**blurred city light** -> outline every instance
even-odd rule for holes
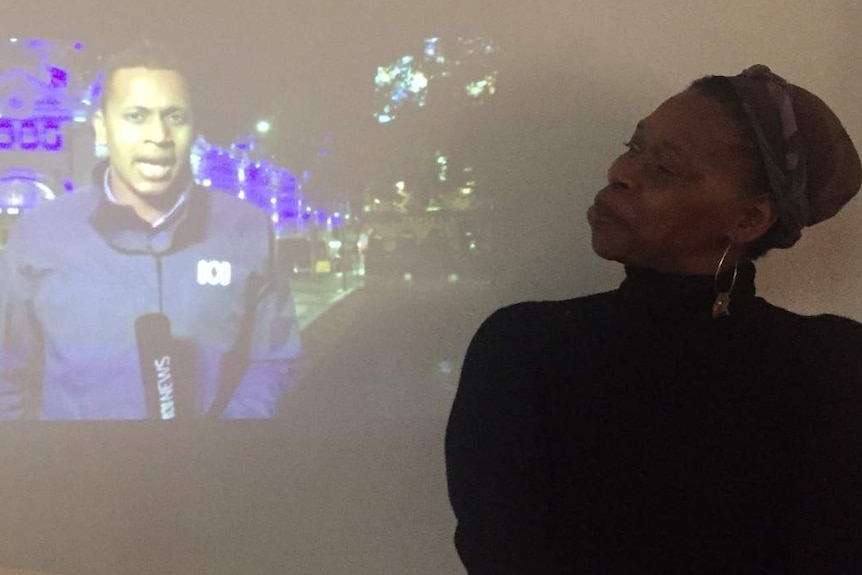
[[[265,135],[269,133],[272,128],[272,124],[267,120],[261,120],[256,123],[255,129],[258,134]]]
[[[421,108],[427,105],[430,91],[446,90],[447,83],[452,97],[456,100],[464,96],[476,103],[481,103],[496,92],[497,71],[493,62],[493,55],[499,51],[498,45],[488,38],[459,38],[443,47],[439,38],[434,37],[425,39],[422,53],[416,56],[406,54],[387,66],[378,66],[374,78],[375,92],[380,104],[374,116],[379,124],[392,123],[406,104]]]

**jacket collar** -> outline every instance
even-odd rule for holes
[[[169,213],[154,225],[140,218],[130,206],[115,203],[111,198],[110,191],[106,186],[107,166],[103,164],[102,169],[95,172],[95,187],[98,198],[90,217],[90,223],[100,236],[113,248],[124,253],[162,255],[182,248],[201,239],[204,234],[208,212],[207,194],[192,183]]]

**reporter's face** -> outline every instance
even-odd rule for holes
[[[107,146],[110,158],[113,193],[123,201],[133,194],[145,200],[176,192],[185,182],[193,133],[190,97],[185,81],[179,73],[171,70],[139,68],[118,69],[109,80],[104,107],[95,115],[94,124],[97,140]]]

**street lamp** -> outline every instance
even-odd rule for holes
[[[269,133],[272,127],[271,123],[267,120],[260,120],[256,123],[255,130],[259,135],[263,136]]]

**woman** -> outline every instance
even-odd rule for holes
[[[757,65],[734,77],[705,77],[667,101],[637,125],[625,152],[614,161],[588,215],[595,253],[626,265],[626,278],[616,291],[560,302],[524,303],[498,311],[482,325],[469,347],[445,440],[450,497],[458,522],[455,545],[470,574],[643,573],[862,573],[862,324],[832,315],[802,317],[755,297],[753,261],[772,248],[788,248],[799,239],[802,228],[832,216],[859,190],[862,171],[858,154],[838,119],[819,98]]]

